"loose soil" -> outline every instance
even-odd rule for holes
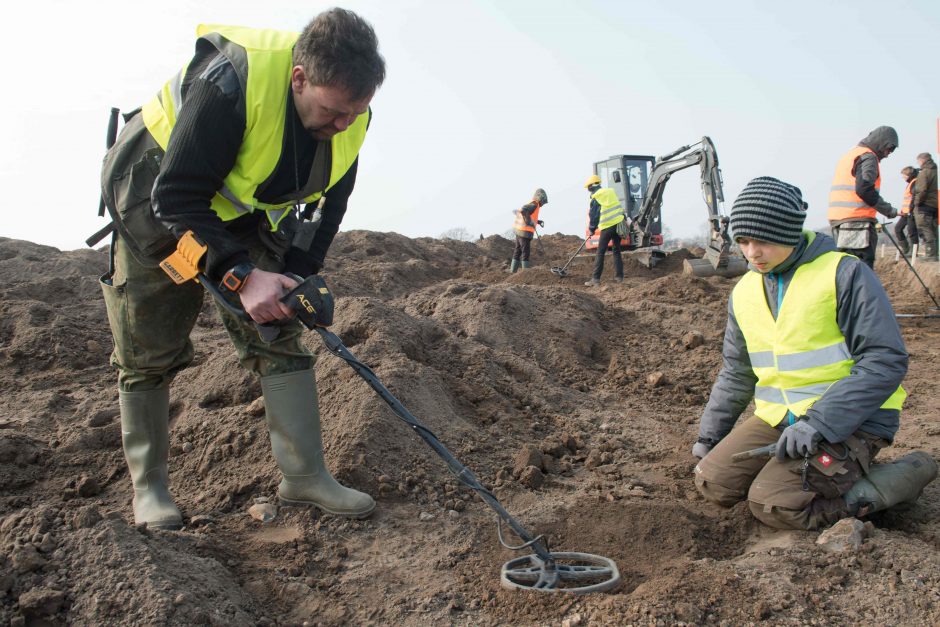
[[[122,454],[115,376],[108,363],[112,340],[96,278],[107,269],[107,250],[67,251],[0,237],[0,488],[0,624],[426,625],[755,624],[940,624],[940,481],[929,486],[916,505],[874,517],[875,530],[855,552],[827,553],[814,544],[819,533],[774,531],[754,522],[744,504],[726,510],[703,501],[693,488],[690,449],[717,369],[731,279],[689,277],[680,271],[689,251],[676,251],[652,271],[628,255],[625,282],[586,288],[591,259],[576,257],[565,279],[552,274],[580,245],[575,236],[546,236],[530,270],[507,274],[512,243],[498,236],[465,243],[352,230],[337,236],[324,275],[337,296],[335,332],[440,439],[486,483],[511,513],[533,532],[546,534],[555,550],[603,554],[618,562],[624,581],[614,592],[579,597],[504,590],[499,585],[499,565],[519,554],[499,546],[494,513],[448,473],[442,462],[346,365],[323,351],[314,333],[306,341],[320,355],[317,366],[327,461],[341,481],[374,494],[379,505],[372,519],[354,522],[302,508],[281,507],[273,521],[262,523],[247,514],[254,503],[275,502],[279,475],[270,452],[258,382],[241,370],[213,308],[207,302],[193,334],[198,356],[172,386],[170,483],[187,524],[180,533],[134,527],[130,506],[132,490]],[[940,362],[940,319],[900,319],[911,358],[901,432],[884,460],[919,448],[940,456],[937,385]],[[921,314],[933,305],[909,269],[889,256],[876,266],[898,312]],[[940,293],[937,263],[919,267],[935,294]]]

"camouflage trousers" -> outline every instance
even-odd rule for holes
[[[101,277],[100,284],[103,291],[114,344],[110,362],[118,371],[119,389],[124,392],[149,390],[169,385],[176,374],[187,367],[193,360],[195,350],[189,336],[202,308],[204,288],[192,281],[178,286],[158,267],[148,267],[137,261],[121,238],[117,236],[113,245],[114,266],[112,275]],[[238,318],[216,303],[216,307],[242,365],[259,376],[284,374],[313,368],[315,357],[302,343],[303,327],[296,320],[284,325],[277,340],[269,344],[262,341],[252,323]],[[253,261],[260,269],[279,272],[283,267],[282,256],[253,235],[246,243]]]
[[[730,459],[734,454],[768,445],[778,440],[781,432],[754,415],[737,426],[695,466],[695,484],[700,493],[709,501],[729,507],[746,498],[752,514],[760,521],[775,528],[812,530],[827,526],[849,515],[843,496],[868,470],[869,465],[879,450],[888,444],[885,440],[858,430],[843,443],[834,444],[823,442],[815,454],[805,459],[787,459],[782,462],[764,457],[737,461]]]

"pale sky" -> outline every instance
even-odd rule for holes
[[[527,201],[536,187],[546,188],[550,202],[541,212],[547,233],[583,234],[587,205],[583,183],[595,162],[620,153],[661,155],[708,135],[715,142],[724,175],[726,211],[747,180],[764,174],[801,186],[810,207],[808,226],[823,226],[829,185],[837,159],[877,125],[895,126],[901,147],[882,163],[882,195],[897,207],[904,186],[899,171],[924,150],[937,155],[937,119],[940,114],[940,3],[936,0],[771,2],[676,0],[670,2],[509,0],[353,0],[338,5],[357,11],[374,25],[387,63],[387,80],[373,101],[374,121],[360,156],[359,178],[342,228],[397,232],[411,237],[436,235],[459,226],[474,234],[502,234],[512,227],[512,211]],[[38,0],[20,4],[0,43],[7,87],[0,101],[0,180],[6,201],[1,235],[74,250],[106,221],[96,215],[109,107],[131,110],[146,101],[191,57],[197,23],[215,23],[297,30],[334,3],[226,0],[143,2]],[[697,167],[673,175],[665,194],[663,222],[676,236],[698,233],[707,213],[699,191]]]

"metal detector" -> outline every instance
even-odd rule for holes
[[[568,275],[567,269],[568,267],[586,245],[590,238],[590,234],[581,244],[575,252],[569,259],[564,266],[560,267],[552,267],[550,271],[561,277],[564,277]]]
[[[887,226],[893,224],[892,222],[882,222],[882,231],[897,249],[900,255],[914,274],[934,304],[935,309],[940,310],[940,305],[910,261],[894,238],[891,234]]]
[[[536,237],[538,249],[540,256],[544,257],[545,255],[544,249],[540,235],[539,235],[537,227],[534,227],[533,229]]]
[[[611,590],[620,584],[621,577],[615,561],[602,556],[576,552],[551,552],[543,535],[533,536],[513,518],[488,489],[480,483],[472,471],[460,463],[429,429],[420,422],[381,382],[372,369],[357,359],[345,346],[340,338],[325,327],[332,325],[334,303],[332,295],[321,276],[313,275],[304,280],[294,275],[288,275],[300,284],[280,300],[295,310],[302,324],[320,335],[328,351],[345,361],[389,406],[395,414],[411,427],[444,461],[459,481],[471,489],[498,514],[498,538],[503,546],[512,550],[530,549],[534,553],[505,562],[501,569],[501,583],[505,588],[581,594]],[[223,296],[220,290],[201,272],[194,276],[226,310],[244,320],[252,320],[248,314]],[[280,328],[273,324],[257,325],[261,338],[268,342],[275,340]],[[504,521],[523,542],[515,546],[510,545],[503,539],[502,528]]]

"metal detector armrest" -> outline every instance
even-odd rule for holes
[[[159,263],[162,270],[177,284],[182,284],[192,280],[197,280],[201,273],[200,268],[200,263],[207,251],[207,246],[198,239],[192,231],[188,231],[179,239],[176,249],[166,258]]]

